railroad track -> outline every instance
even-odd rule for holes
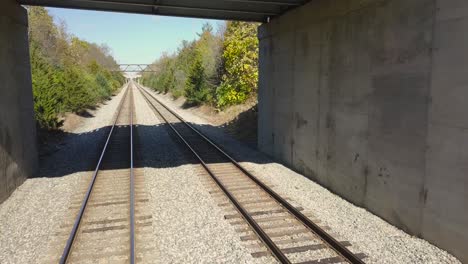
[[[363,263],[364,254],[354,254],[347,247],[351,246],[350,242],[336,240],[317,224],[313,222],[301,212],[300,208],[296,208],[249,172],[203,134],[162,103],[143,87],[137,86],[145,99],[156,114],[166,122],[177,136],[199,161],[208,175],[220,190],[221,195],[228,198],[220,206],[227,207],[232,213],[224,217],[237,227],[236,231],[243,233],[241,240],[249,242],[246,246],[252,250],[252,257],[267,257],[272,256],[282,263]]]
[[[136,263],[136,227],[147,226],[145,221],[152,217],[135,213],[135,205],[146,202],[144,191],[140,191],[142,187],[142,173],[136,173],[133,167],[134,139],[133,123],[134,119],[133,89],[131,82],[127,87],[121,100],[94,172],[80,204],[73,204],[70,209],[79,208],[78,212],[62,254],[59,263]]]

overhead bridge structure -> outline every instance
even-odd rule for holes
[[[142,14],[186,17],[205,18],[229,20],[241,20],[248,21],[267,22],[270,18],[278,16],[307,2],[303,0],[195,0],[197,1],[189,0],[19,0],[20,3],[26,5],[36,5],[52,7],[70,8],[92,10],[111,11]]]
[[[119,63],[118,68],[111,68],[110,71],[119,72],[126,72],[139,73],[154,72],[157,70],[153,68],[151,64],[120,64]]]
[[[368,210],[409,233],[423,238],[455,255],[463,262],[468,262],[468,164],[468,1],[452,0],[196,0],[2,0],[0,7],[0,202],[6,199],[16,187],[33,174],[37,161],[27,30],[27,11],[20,5],[30,5],[147,14],[264,22],[259,28],[259,62],[258,149],[329,189],[347,200]]]

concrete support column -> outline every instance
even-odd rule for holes
[[[460,0],[315,0],[259,27],[260,51],[259,102],[259,149],[306,175],[348,200],[369,210],[409,233],[419,236],[454,254],[464,262],[468,262],[468,209],[468,64],[468,2]]]
[[[427,151],[426,156],[426,172],[424,194],[425,201],[422,218],[422,236],[436,244],[447,249],[460,258],[463,263],[468,263],[468,129],[468,1],[458,0],[436,0],[436,6],[433,42],[430,94],[430,103],[428,111]]]
[[[24,180],[32,175],[37,166],[36,131],[34,117],[29,53],[27,15],[27,11],[14,0],[5,0],[0,2],[0,120],[0,202],[4,201]]]

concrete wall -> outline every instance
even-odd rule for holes
[[[468,263],[468,175],[468,2],[461,0],[315,0],[259,27],[260,49],[259,113],[259,148],[352,202],[366,208],[409,233],[420,236],[458,256],[461,260]]]
[[[27,177],[31,176],[37,165],[36,139],[34,117],[28,44],[27,25],[27,12],[14,0],[5,0],[0,3],[0,127],[0,202],[4,201]]]

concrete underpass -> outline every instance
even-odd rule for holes
[[[262,21],[258,34],[260,42],[258,146],[260,150],[358,206],[363,207],[409,234],[420,237],[453,254],[463,262],[468,262],[468,213],[466,209],[468,200],[468,2],[459,0],[336,0],[276,1],[276,6],[263,10],[253,4],[236,13],[231,11],[241,7],[233,5],[179,9],[161,6],[158,14],[150,4],[135,10],[123,6],[79,6],[80,1],[5,0],[0,5],[0,50],[1,54],[0,89],[0,201],[6,200],[17,187],[34,174],[37,167],[36,139],[28,45],[27,11],[20,4],[27,4],[167,15]]]

